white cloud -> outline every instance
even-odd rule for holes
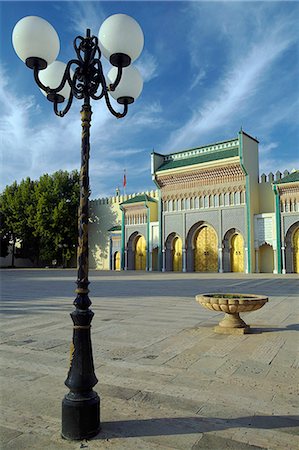
[[[145,83],[157,77],[158,75],[158,63],[156,58],[146,50],[145,49],[136,63],[134,63],[140,72]]]
[[[206,76],[206,70],[202,69],[199,69],[198,73],[194,74],[192,83],[191,84],[189,89],[191,90],[195,88],[198,84],[202,84],[202,83]]]
[[[288,170],[290,171],[293,169],[299,170],[299,158],[295,158],[273,157],[267,157],[261,156],[259,165],[260,167],[260,174],[264,173],[267,175],[270,171],[275,174],[277,172],[275,171],[280,171],[282,174],[284,170]]]
[[[191,118],[179,129],[172,133],[167,146],[172,150],[176,150],[197,144],[205,134],[230,125],[236,120],[240,120],[241,114],[248,115],[252,114],[250,109],[253,99],[255,104],[254,108],[259,100],[258,90],[261,84],[271,72],[272,64],[293,43],[294,37],[285,32],[285,29],[279,24],[276,29],[273,25],[272,32],[258,42],[255,42],[247,53],[242,52],[240,58],[236,60],[231,69],[224,73],[220,81],[211,92],[208,100],[200,107],[200,99],[195,101],[193,106],[194,112]],[[260,99],[263,97],[261,92]]]
[[[104,13],[100,2],[78,1],[68,3],[68,15],[71,26],[72,31],[74,31],[80,35],[85,37],[86,30],[87,28],[91,29],[92,35],[98,36],[98,32],[100,27],[103,22],[107,17]]]
[[[260,155],[264,156],[267,155],[273,151],[271,150],[274,150],[280,145],[276,142],[270,142],[272,143],[264,144],[260,144],[259,147],[259,151]]]

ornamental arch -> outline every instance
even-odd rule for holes
[[[267,243],[263,243],[259,248],[259,272],[262,273],[273,273],[274,269],[274,253],[272,245],[271,245]]]
[[[170,233],[167,238],[165,244],[165,267],[166,271],[182,271],[182,249],[183,245],[181,237],[175,233]]]
[[[116,251],[113,256],[113,269],[117,271],[119,271],[121,267],[121,258],[120,251]]]
[[[146,270],[146,254],[147,250],[146,245],[146,241],[143,235],[136,231],[130,235],[127,245],[127,270]]]
[[[199,222],[192,226],[189,231],[187,237],[187,271],[206,272],[218,272],[218,238],[215,229],[209,224],[205,222]]]
[[[286,273],[299,273],[299,220],[290,226],[286,234],[285,241],[285,246],[286,268]]]
[[[244,260],[245,256],[244,247],[244,239],[241,232],[235,228],[230,228],[225,234],[223,240],[223,268],[224,272],[244,272]]]

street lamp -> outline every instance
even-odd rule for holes
[[[96,435],[100,429],[100,398],[92,388],[99,382],[95,376],[90,332],[91,322],[94,314],[89,308],[91,304],[88,294],[88,224],[89,174],[90,128],[92,111],[90,101],[104,98],[109,111],[117,118],[123,118],[127,113],[129,104],[133,103],[140,94],[144,84],[138,70],[130,64],[138,58],[142,51],[144,42],[143,33],[138,23],[132,18],[124,14],[116,14],[107,18],[100,27],[98,38],[91,35],[88,28],[85,37],[77,36],[74,41],[74,48],[78,59],[72,59],[66,64],[56,60],[60,47],[59,38],[54,28],[44,19],[34,16],[23,17],[15,26],[12,37],[13,45],[17,54],[34,73],[35,82],[53,105],[55,114],[62,117],[69,111],[74,97],[83,101],[81,112],[82,132],[80,186],[80,203],[78,213],[78,249],[77,258],[78,274],[75,304],[76,309],[71,314],[74,326],[69,370],[65,384],[71,390],[62,400],[62,436],[67,439],[86,439]],[[106,81],[102,67],[101,58],[103,54],[113,66]],[[122,112],[118,112],[112,107],[108,93],[123,107]],[[65,102],[64,108],[58,107]]]

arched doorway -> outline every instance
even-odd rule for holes
[[[293,259],[294,273],[299,273],[299,228],[297,228],[294,233],[293,236]]]
[[[272,246],[266,243],[259,248],[259,272],[264,273],[273,273],[274,265],[274,255]]]
[[[173,271],[180,272],[182,271],[182,241],[180,237],[176,236],[173,241],[173,254],[172,261]]]
[[[218,259],[217,236],[215,231],[212,227],[204,225],[196,233],[194,239],[194,270],[197,272],[218,272]]]
[[[298,255],[299,249],[299,222],[297,221],[292,224],[286,232],[284,245],[285,249],[285,265],[286,273],[299,273],[299,253]]]
[[[244,272],[244,241],[242,235],[238,233],[236,233],[231,237],[230,250],[230,252],[231,272]]]
[[[114,265],[113,263],[114,270],[120,270],[120,266],[121,260],[120,252],[118,251],[114,253]]]
[[[146,270],[146,243],[145,238],[141,235],[139,235],[136,240],[135,247],[135,270]]]

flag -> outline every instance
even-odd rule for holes
[[[124,171],[123,182],[123,186],[125,189],[126,185],[126,171]]]

